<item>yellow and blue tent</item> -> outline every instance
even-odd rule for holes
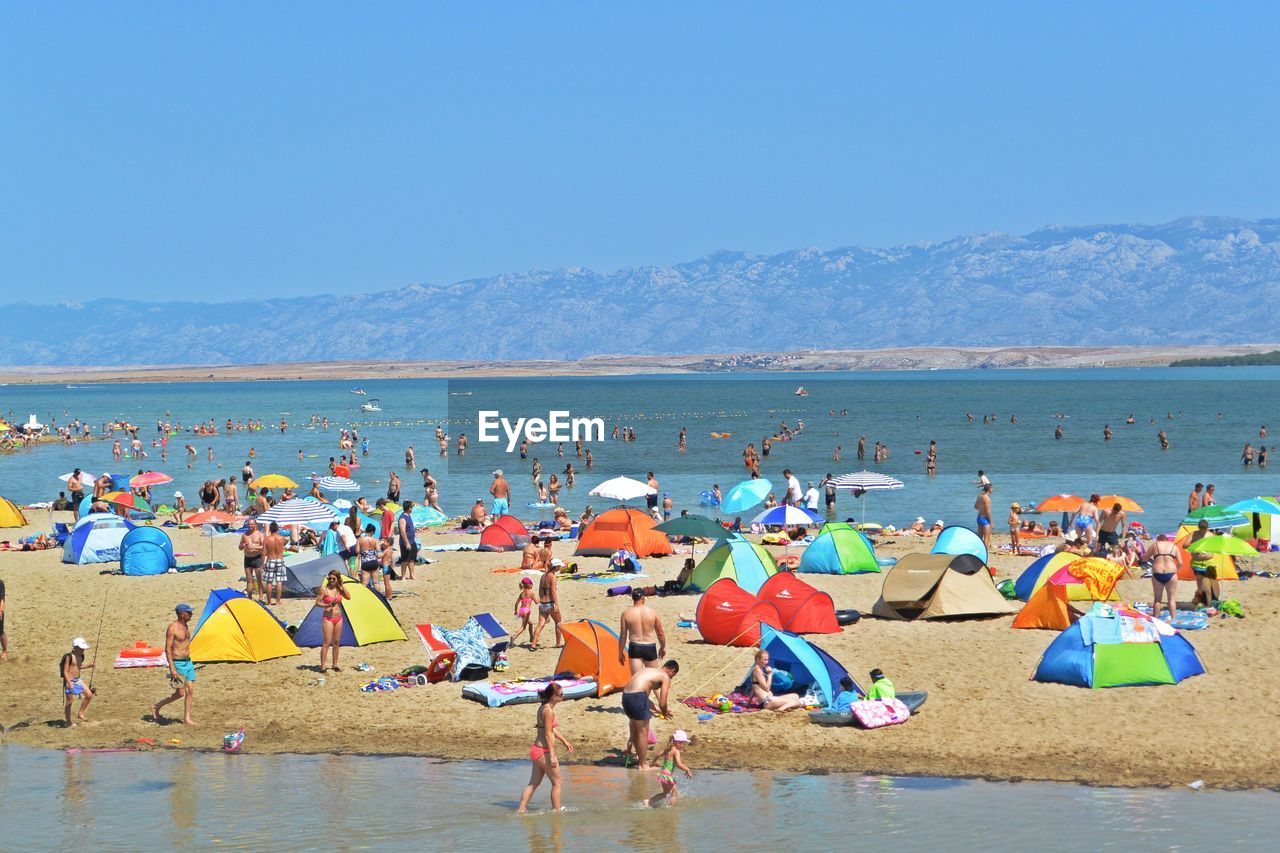
[[[279,622],[265,606],[230,588],[211,591],[203,612],[194,630],[190,648],[191,659],[196,662],[255,662],[300,654],[300,650]]]
[[[8,499],[0,496],[0,528],[13,528],[22,527],[27,524],[27,520],[21,508]]]
[[[345,583],[344,587],[350,595],[350,599],[341,601],[339,605],[343,612],[342,632],[340,642],[341,646],[362,646],[374,643],[408,639],[386,600],[378,592],[358,583]],[[297,646],[312,648],[322,645],[322,629],[323,610],[316,606],[303,620],[293,638]]]

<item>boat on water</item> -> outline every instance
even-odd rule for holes
[[[360,406],[360,411],[372,413],[377,412],[381,412],[380,402],[378,398],[372,398],[368,401]]]
[[[447,393],[450,396],[472,396],[473,392],[471,391],[451,391]]]
[[[366,391],[362,388],[357,387],[350,390],[350,393],[358,395],[366,395]]]
[[[805,386],[800,386],[794,391],[794,395],[800,397],[808,396],[809,392],[803,387]]]

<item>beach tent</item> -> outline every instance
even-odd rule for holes
[[[985,564],[989,562],[989,555],[986,548],[978,534],[967,528],[960,526],[953,525],[945,527],[939,533],[931,550],[932,554],[944,554],[957,555],[968,554],[978,558]]]
[[[1068,627],[1081,617],[1081,613],[1070,605],[1067,592],[1067,585],[1050,580],[1033,593],[1030,599],[1014,619],[1012,629],[1045,629],[1062,630]]]
[[[779,628],[783,627],[783,619],[775,604],[758,600],[755,595],[743,589],[731,578],[725,577],[713,583],[699,599],[695,613],[695,622],[705,642],[715,645],[730,645],[748,648],[759,644],[761,623]]]
[[[481,551],[513,551],[522,549],[529,541],[527,533],[521,537],[517,537],[506,527],[495,523],[484,529],[481,533],[477,549]]]
[[[300,650],[280,623],[264,605],[248,598],[236,590],[225,588],[211,591],[203,612],[193,632],[190,648],[191,659],[196,662],[255,662],[300,654]]]
[[[843,632],[836,618],[834,603],[830,595],[815,588],[789,572],[778,572],[765,581],[757,593],[758,601],[771,603],[776,607],[786,630],[796,634],[829,634]]]
[[[881,594],[873,609],[874,614],[885,618],[906,620],[997,615],[1012,612],[1012,608],[998,591],[985,564],[975,556],[967,554],[958,555],[913,553],[903,557],[885,574]]]
[[[690,586],[706,592],[718,579],[729,577],[750,594],[755,595],[766,580],[777,572],[777,567],[772,555],[764,547],[741,538],[736,538],[721,542],[711,549],[694,570],[690,578]]]
[[[167,573],[169,569],[177,566],[172,543],[168,535],[163,529],[149,526],[139,526],[127,532],[121,540],[120,551],[121,568],[125,575],[158,575]]]
[[[286,577],[282,586],[285,594],[292,596],[314,596],[317,590],[325,581],[329,572],[335,570],[344,575],[348,574],[348,562],[335,554],[318,556],[307,555],[302,559],[296,559],[292,554],[285,557]]]
[[[596,682],[596,696],[601,697],[624,687],[630,676],[627,664],[619,662],[620,647],[618,635],[604,624],[594,620],[581,620],[562,623],[561,628],[564,636],[565,644],[555,666],[555,673],[569,672],[580,678],[593,677]]]
[[[1181,561],[1178,572],[1178,579],[1191,581],[1195,579],[1195,575],[1191,565],[1191,553],[1188,549],[1191,534],[1196,530],[1195,526],[1184,525],[1179,528],[1175,541],[1180,550]],[[1238,581],[1239,577],[1234,556],[1227,554],[1212,554],[1208,564],[1216,569],[1218,581]]]
[[[27,520],[21,508],[8,499],[0,496],[0,528],[13,528],[22,527],[27,524]]]
[[[340,641],[341,646],[362,646],[375,643],[407,639],[390,606],[380,593],[358,583],[345,583],[344,587],[351,599],[339,601],[339,606],[344,616]],[[322,645],[322,632],[323,608],[313,607],[299,626],[293,638],[297,646],[314,648]]]
[[[575,556],[610,556],[621,548],[630,551],[640,557],[668,555],[673,553],[672,546],[664,535],[653,530],[657,523],[647,513],[633,508],[619,507],[605,511],[594,518],[580,534]]]
[[[791,632],[778,630],[766,625],[761,628],[760,648],[769,653],[770,665],[786,672],[793,678],[793,692],[803,695],[811,689],[817,694],[823,706],[830,705],[841,690],[840,681],[849,674],[843,666],[822,649]],[[855,688],[860,695],[864,693],[855,681]],[[747,682],[751,675],[748,670]]]
[[[494,519],[492,526],[498,527],[507,531],[520,548],[529,542],[529,533],[525,525],[515,516],[508,514],[503,514]]]
[[[1205,673],[1203,665],[1191,644],[1181,635],[1168,626],[1141,613],[1113,605],[1095,604],[1093,609],[1059,634],[1046,650],[1035,670],[1034,680],[1093,688],[1166,684],[1175,684],[1188,677]]]
[[[1047,581],[1062,569],[1082,559],[1079,555],[1068,552],[1059,552],[1037,558],[1022,573],[1015,582],[1015,595],[1020,601],[1029,602],[1035,593],[1045,585]],[[1093,600],[1093,596],[1088,588],[1080,581],[1070,581],[1063,586],[1068,601],[1086,601]],[[1107,600],[1120,600],[1113,588]]]
[[[879,572],[881,568],[876,559],[873,546],[869,538],[846,522],[837,522],[824,525],[812,542],[805,548],[796,571],[804,573],[849,574]]]
[[[112,513],[92,513],[81,518],[76,522],[64,545],[63,563],[79,564],[112,562],[119,559],[121,544],[126,533],[135,528],[133,523]]]

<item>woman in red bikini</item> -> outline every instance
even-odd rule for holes
[[[562,779],[559,763],[555,753],[554,742],[558,739],[570,753],[574,748],[559,732],[554,708],[562,700],[562,688],[554,682],[550,682],[541,692],[536,725],[536,735],[530,750],[532,768],[531,777],[522,794],[517,811],[522,814],[526,812],[529,801],[545,776],[551,783],[550,799],[553,811],[562,811],[561,800]]]
[[[343,614],[341,602],[350,599],[350,594],[344,587],[341,573],[335,570],[329,573],[324,584],[318,591],[314,606],[322,608],[322,643],[320,649],[320,673],[326,672],[326,653],[332,647],[333,670],[339,673],[338,661],[343,625]]]

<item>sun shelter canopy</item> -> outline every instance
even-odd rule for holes
[[[625,664],[619,662],[619,637],[609,627],[595,620],[581,620],[562,624],[565,645],[557,661],[555,673],[569,672],[580,678],[590,677],[595,679],[597,685],[596,696],[600,697],[621,689],[631,677]]]
[[[812,542],[804,549],[797,571],[803,573],[850,574],[881,572],[881,568],[876,559],[873,546],[868,537],[848,523],[838,522],[824,525]]]
[[[1149,616],[1127,608],[1100,603],[1074,624],[1062,631],[1047,648],[1034,673],[1034,680],[1093,688],[1173,684],[1204,672],[1204,667],[1191,644],[1171,627]]]
[[[957,555],[968,554],[976,557],[984,563],[989,563],[989,555],[986,547],[981,538],[973,530],[960,526],[953,525],[945,527],[938,535],[932,549],[932,553]]]
[[[575,556],[610,556],[618,550],[627,550],[640,557],[669,555],[674,551],[666,536],[654,530],[656,523],[647,513],[634,508],[618,507],[604,512],[591,521],[580,534]]]
[[[377,591],[358,583],[345,583],[344,588],[351,598],[339,602],[343,617],[340,646],[363,646],[377,643],[407,639],[388,602]],[[293,640],[299,647],[319,647],[322,643],[322,630],[323,608],[313,607],[299,626]]]
[[[764,547],[741,538],[724,540],[712,548],[694,570],[690,579],[690,585],[705,592],[713,583],[723,577],[729,577],[745,590],[753,595],[757,593],[764,581],[777,572],[777,566],[771,554]]]
[[[300,650],[281,624],[266,607],[234,589],[211,590],[203,613],[193,632],[190,650],[192,660],[198,662],[258,662],[269,659],[300,654]]]
[[[922,554],[917,553],[904,556],[885,574],[880,598],[873,608],[874,615],[894,619],[922,619],[998,615],[1012,612],[1012,608],[996,588],[984,563],[973,555]]]

